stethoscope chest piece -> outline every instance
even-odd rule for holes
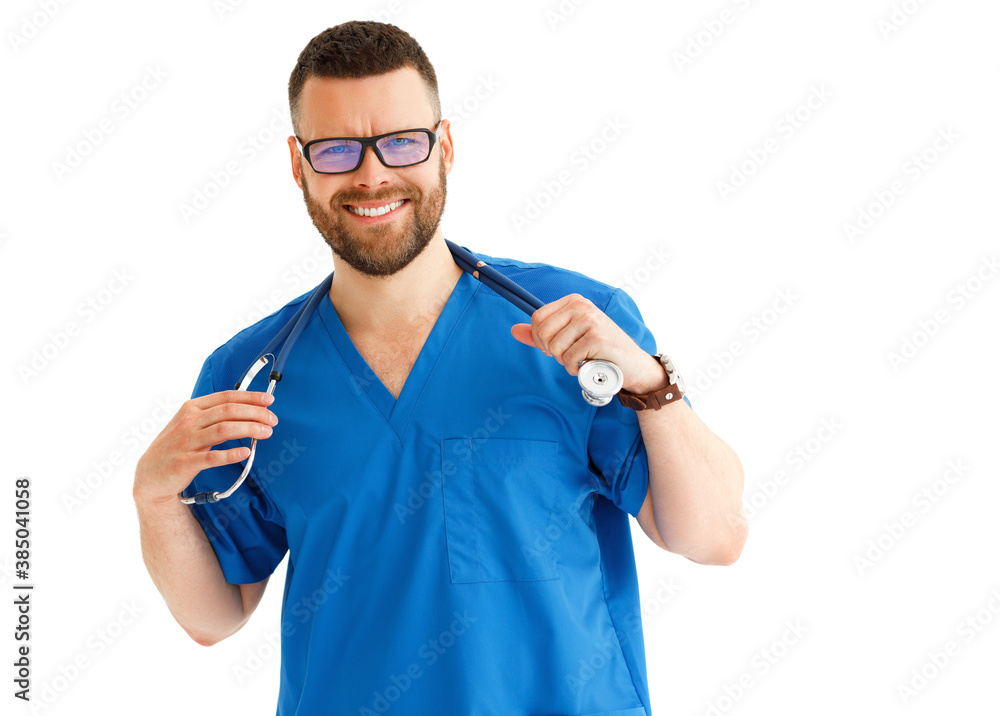
[[[595,359],[583,361],[579,368],[578,377],[584,399],[590,404],[598,407],[608,404],[614,396],[622,389],[624,378],[619,368],[613,362]]]

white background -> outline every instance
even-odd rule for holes
[[[751,533],[740,561],[729,567],[704,567],[654,547],[633,523],[654,714],[886,714],[997,713],[995,679],[1000,654],[1000,571],[997,566],[997,275],[984,262],[997,255],[998,6],[985,0],[944,2],[607,2],[558,3],[360,2],[347,12],[330,3],[245,1],[223,13],[210,0],[153,5],[119,1],[52,3],[12,0],[0,14],[4,150],[0,218],[4,400],[0,552],[3,713],[29,713],[13,692],[13,480],[32,478],[33,694],[50,698],[46,713],[274,713],[279,665],[265,638],[278,631],[284,561],[248,626],[207,650],[190,640],[172,618],[142,564],[131,486],[135,462],[190,391],[204,357],[241,328],[317,284],[333,267],[291,177],[283,123],[287,121],[287,78],[300,51],[313,35],[346,19],[389,19],[418,39],[437,69],[444,116],[453,119],[456,157],[443,224],[447,238],[486,254],[556,264],[626,288],[690,385],[695,411],[743,460]],[[853,239],[845,229],[864,210],[875,218]],[[196,217],[181,216],[199,192],[213,196]],[[216,179],[230,161],[240,170],[221,187]],[[624,127],[602,145],[601,132],[611,120]],[[97,314],[81,309],[92,296],[107,300]],[[126,114],[119,95],[142,97]],[[68,173],[55,165],[86,152]],[[907,340],[917,347],[895,364]],[[584,169],[580,147],[595,149]]]

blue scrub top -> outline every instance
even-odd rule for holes
[[[426,340],[397,400],[383,385],[354,346],[329,298],[322,301],[291,352],[271,409],[280,417],[272,437],[259,441],[251,475],[231,497],[218,503],[190,506],[212,544],[228,583],[245,584],[265,580],[288,553],[282,612],[279,716],[327,714],[503,714],[641,716],[650,714],[636,570],[627,514],[637,515],[648,489],[648,464],[636,413],[614,400],[599,409],[583,401],[578,381],[550,356],[511,337],[510,327],[531,318],[464,271]],[[656,353],[655,341],[628,293],[558,266],[478,255],[547,304],[573,292],[588,297],[649,353]],[[192,397],[230,389],[307,296],[303,295],[235,336],[207,358]],[[183,494],[227,489],[241,472],[241,464],[203,470]],[[251,389],[266,390],[267,369],[257,375]],[[221,450],[251,443],[243,439],[218,445]]]

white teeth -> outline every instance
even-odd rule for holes
[[[397,208],[405,202],[401,200],[396,202],[391,203],[384,206],[372,209],[364,208],[359,208],[348,206],[348,210],[356,215],[369,217],[376,216],[381,216]]]

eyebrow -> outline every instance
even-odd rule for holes
[[[433,132],[434,126],[427,127],[423,126],[418,122],[414,123],[398,126],[384,132],[377,132],[371,135],[345,134],[327,134],[317,133],[317,139],[342,138],[368,138],[403,131],[414,129],[428,129]]]

